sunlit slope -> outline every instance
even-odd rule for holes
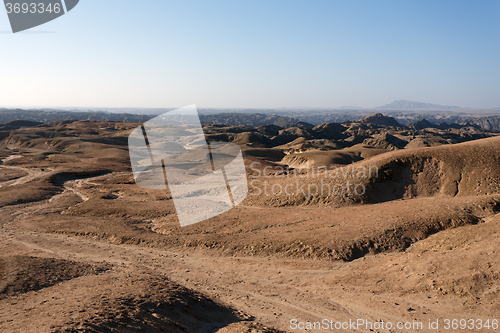
[[[251,185],[247,204],[261,206],[315,205],[342,205],[358,203],[374,203],[400,199],[407,199],[417,197],[486,195],[500,192],[500,136],[458,144],[435,147],[409,149],[394,151],[375,156],[349,165],[339,166],[319,167],[281,172],[283,167],[268,168],[266,173],[257,171],[249,179]]]

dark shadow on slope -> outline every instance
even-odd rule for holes
[[[0,257],[0,299],[46,288],[63,281],[72,279],[80,276],[92,274],[98,274],[109,269],[111,265],[101,264],[97,264],[91,265],[72,261],[50,258],[42,258],[26,256],[13,256],[9,257]]]

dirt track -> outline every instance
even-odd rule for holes
[[[0,188],[8,186],[14,186],[24,184],[50,173],[50,171],[43,171],[38,169],[19,167],[21,166],[12,166],[2,165],[6,162],[23,156],[12,155],[0,161],[0,167],[4,169],[19,171],[26,171],[27,175],[19,178],[4,182],[0,182]]]

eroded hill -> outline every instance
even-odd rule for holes
[[[498,220],[500,204],[500,136],[471,127],[417,130],[358,122],[339,124],[330,123],[308,128],[268,125],[256,128],[219,125],[205,126],[207,140],[235,141],[243,149],[249,184],[249,196],[239,207],[201,223],[180,228],[169,191],[142,189],[135,184],[129,165],[127,135],[139,124],[102,121],[65,121],[46,124],[19,123],[4,131],[0,144],[1,228],[0,289],[0,329],[11,332],[96,332],[147,331],[200,332],[291,331],[290,320],[312,321],[327,318],[346,320],[362,317],[371,320],[423,322],[451,316],[486,320],[498,317]],[[415,139],[433,144],[408,146]]]

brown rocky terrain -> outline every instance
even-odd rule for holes
[[[207,141],[223,140],[238,143],[243,150],[249,183],[249,196],[236,208],[203,222],[180,228],[169,191],[143,189],[137,186],[131,173],[126,137],[138,124],[107,121],[61,121],[41,124],[21,123],[3,129],[0,144],[0,212],[0,332],[254,332],[295,331],[290,322],[314,322],[326,319],[342,322],[361,318],[372,321],[424,323],[422,329],[406,331],[445,332],[444,319],[499,320],[499,282],[500,136],[472,127],[410,129],[365,121],[304,127],[205,125]],[[440,320],[439,330],[428,330],[428,320]],[[357,331],[371,331],[362,326]]]

